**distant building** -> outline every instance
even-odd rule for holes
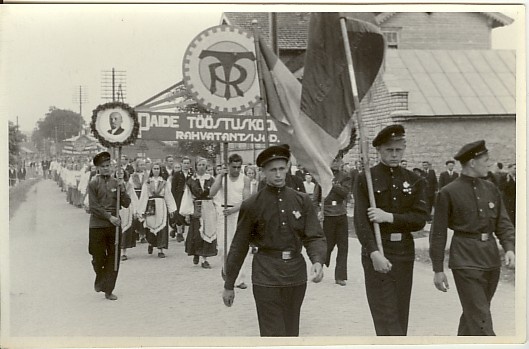
[[[406,157],[410,167],[414,167],[424,160],[430,161],[437,170],[443,169],[445,161],[453,156],[464,143],[481,138],[487,141],[492,160],[506,163],[515,161],[515,75],[516,59],[514,50],[491,50],[491,29],[511,24],[514,20],[502,14],[487,12],[384,12],[375,14],[377,22],[385,36],[388,47],[384,73],[374,84],[370,102],[364,100],[364,115],[370,140],[383,127],[392,123],[402,123],[406,128],[408,137]],[[277,13],[279,56],[296,76],[301,79],[303,75],[303,66],[310,13]],[[256,18],[260,34],[270,40],[270,13],[234,13],[223,13],[221,23],[237,26],[251,31],[251,21]],[[354,147],[346,156],[346,161],[352,162],[358,158],[358,147]],[[371,148],[373,158],[377,153]]]

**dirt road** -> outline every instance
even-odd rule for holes
[[[38,183],[28,194],[28,198],[10,222],[10,335],[28,337],[193,337],[258,336],[257,318],[251,288],[236,291],[235,305],[231,308],[224,307],[221,297],[223,283],[220,274],[221,257],[211,259],[213,269],[207,270],[192,264],[192,260],[184,252],[184,245],[172,239],[164,260],[147,254],[147,244],[140,244],[128,252],[129,260],[122,262],[115,293],[120,299],[114,302],[105,300],[102,294],[93,292],[93,273],[88,252],[88,214],[66,203],[65,196],[52,180],[45,180]],[[325,269],[325,279],[319,284],[309,284],[301,315],[301,336],[375,336],[365,294],[359,244],[356,239],[350,239],[348,266],[349,281],[346,287],[335,285],[333,278],[334,269]],[[437,292],[432,283],[432,273],[428,265],[416,263],[415,267],[409,330],[409,336],[455,336],[460,312],[460,307],[454,283],[449,272],[452,289],[447,293]],[[496,333],[500,336],[514,335],[514,288],[512,284],[500,284],[492,305]]]

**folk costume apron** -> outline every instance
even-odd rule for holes
[[[155,234],[167,226],[167,206],[165,202],[165,191],[167,182],[160,177],[158,181],[156,181],[151,178],[147,180],[146,185],[148,192],[148,200],[145,209],[145,219],[144,226],[150,230],[151,232]]]

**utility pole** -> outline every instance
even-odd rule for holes
[[[73,95],[73,101],[75,104],[79,103],[79,113],[81,117],[82,118],[83,118],[82,111],[82,107],[83,103],[87,103],[88,99],[86,91],[86,87],[80,85],[77,91],[77,87]]]
[[[122,70],[116,70],[114,67],[110,70],[102,71],[101,84],[101,98],[107,100],[124,102],[126,98],[126,71]]]

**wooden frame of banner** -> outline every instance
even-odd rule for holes
[[[349,76],[353,94],[353,100],[355,107],[357,118],[357,123],[360,140],[360,144],[362,155],[362,160],[367,183],[368,194],[370,205],[371,207],[375,208],[376,204],[369,162],[368,147],[368,142],[365,135],[365,125],[362,118],[361,112],[361,108],[358,96],[358,88],[357,88],[353,62],[348,39],[348,34],[344,17],[340,17],[340,22],[346,57],[348,65]],[[383,247],[381,237],[380,226],[377,222],[373,222],[375,237],[378,249],[381,254],[384,255]]]

